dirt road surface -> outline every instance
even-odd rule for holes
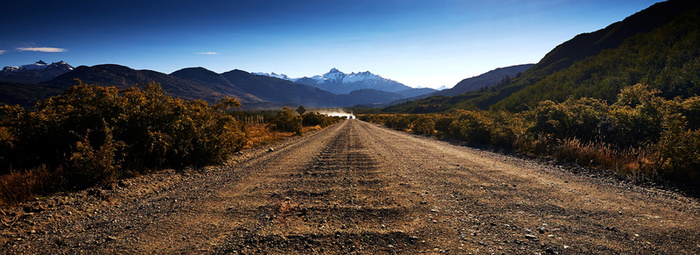
[[[273,145],[274,150],[262,149],[251,150],[235,157],[229,165],[182,173],[168,171],[126,180],[112,186],[39,199],[1,212],[0,247],[4,254],[132,254],[136,253],[195,254],[325,254],[332,253],[383,254],[387,253],[508,254],[700,254],[700,205],[698,200],[670,192],[640,187],[607,179],[573,174],[559,167],[454,145],[444,142],[403,133],[356,120],[348,120],[321,131]]]

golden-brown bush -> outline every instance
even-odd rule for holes
[[[658,96],[660,92],[640,83],[621,90],[616,103],[609,104],[605,101],[591,98],[569,99],[563,102],[543,101],[531,109],[522,113],[458,110],[430,117],[432,122],[424,121],[424,115],[365,115],[361,118],[399,130],[405,130],[411,122],[413,131],[420,133],[424,130],[435,130],[440,138],[456,138],[471,143],[489,144],[507,148],[514,148],[524,153],[540,156],[547,156],[592,167],[605,168],[641,178],[663,178],[700,186],[700,96],[683,99],[668,100]]]
[[[44,165],[49,169],[64,168],[68,187],[84,187],[100,182],[108,182],[117,178],[126,172],[139,172],[163,168],[181,168],[189,166],[199,166],[223,162],[231,154],[245,145],[245,136],[242,125],[223,110],[241,105],[236,99],[225,98],[218,104],[210,106],[205,102],[197,100],[188,101],[168,96],[157,84],[149,84],[139,88],[135,87],[124,89],[84,84],[80,82],[75,86],[71,87],[62,94],[43,101],[37,105],[36,111],[7,106],[0,108],[0,148],[5,156],[0,159],[0,174],[31,169]]]
[[[427,115],[421,115],[416,118],[411,124],[411,128],[414,133],[426,135],[431,136],[435,134],[435,121],[433,120],[433,116]]]
[[[293,132],[298,135],[302,135],[302,117],[296,116],[293,109],[286,107],[284,107],[282,111],[279,112],[273,117],[269,120],[269,127],[274,130],[278,131],[287,132]]]

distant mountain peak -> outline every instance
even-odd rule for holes
[[[410,88],[410,87],[390,79],[383,78],[368,71],[360,72],[353,72],[348,74],[341,71],[336,68],[332,68],[327,73],[310,77],[306,77],[291,79],[293,81],[322,89],[339,94],[346,94],[356,90],[367,89],[372,89],[389,92],[399,92]]]
[[[50,67],[54,68],[59,67],[63,67],[69,71],[74,69],[73,68],[73,67],[69,65],[65,62],[64,61],[54,62],[50,64],[48,64],[42,60],[40,60],[32,64],[23,65],[17,66],[7,66],[3,68],[3,71],[7,71],[16,72],[26,70],[42,70],[46,69]]]
[[[36,83],[50,80],[64,73],[74,70],[75,69],[64,61],[55,62],[48,64],[42,60],[40,60],[32,64],[16,66],[5,66],[0,72],[0,81],[24,83]]]
[[[368,71],[345,73],[334,67],[326,73],[309,77],[291,78],[284,74],[259,72],[251,73],[255,75],[271,77],[287,80],[321,89],[338,94],[347,94],[353,91],[366,89],[370,89],[387,92],[400,92],[412,88],[396,81],[379,76]]]
[[[289,81],[293,80],[290,78],[285,74],[280,74],[273,72],[269,73],[261,72],[254,72],[250,74],[262,76],[272,77],[285,80],[291,80]]]

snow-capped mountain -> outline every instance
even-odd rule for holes
[[[322,75],[316,75],[309,78],[306,77],[294,79],[295,82],[317,87],[338,94],[345,94],[356,90],[365,89],[372,89],[390,92],[398,92],[412,88],[393,80],[384,78],[368,71],[346,74],[333,67],[329,72]]]
[[[48,64],[41,60],[33,64],[17,66],[7,66],[3,68],[2,72],[16,72],[36,70],[55,69],[63,69],[69,71],[73,70],[74,68],[63,61],[55,62]]]
[[[50,80],[62,74],[72,71],[74,68],[65,62],[64,61],[54,62],[49,64],[41,60],[33,64],[14,66],[5,66],[0,72],[0,81],[23,83],[38,83]]]
[[[289,81],[293,80],[290,78],[285,74],[278,74],[274,72],[269,73],[261,72],[254,72],[250,74],[252,74],[262,76],[272,77],[285,80],[291,80]]]
[[[329,72],[321,75],[317,75],[310,77],[294,78],[290,78],[286,75],[273,73],[255,73],[253,74],[279,78],[318,88],[338,94],[347,94],[353,91],[364,89],[371,89],[390,92],[397,92],[412,89],[412,88],[393,80],[384,78],[367,71],[347,74],[333,67]]]
[[[335,68],[332,68],[328,73],[321,75],[312,76],[311,79],[312,79],[319,83],[336,82],[344,83],[348,83],[359,82],[369,80],[382,80],[391,81],[391,80],[383,78],[368,71],[355,73],[346,74],[342,72]]]

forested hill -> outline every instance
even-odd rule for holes
[[[562,101],[572,96],[576,98],[591,97],[614,101],[621,88],[642,82],[662,91],[662,95],[668,98],[679,96],[684,97],[700,94],[700,22],[700,1],[673,0],[656,4],[625,19],[595,32],[579,35],[553,49],[534,67],[525,72],[522,76],[509,80],[505,80],[488,90],[464,94],[452,97],[436,97],[408,102],[386,108],[385,111],[429,112],[442,111],[453,108],[505,109],[515,111],[525,110],[543,100]]]

